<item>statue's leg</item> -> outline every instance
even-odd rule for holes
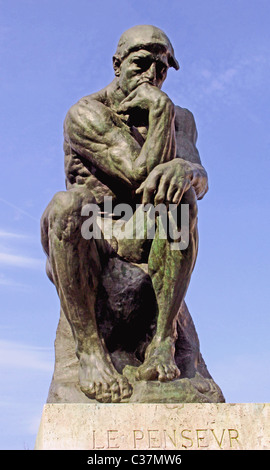
[[[130,396],[132,392],[131,388],[126,378],[116,372],[103,342],[99,335],[96,321],[95,304],[98,287],[103,265],[110,254],[109,246],[104,239],[95,239],[85,240],[81,234],[81,226],[85,218],[81,217],[81,206],[92,201],[84,197],[83,193],[71,190],[56,194],[46,210],[42,218],[42,241],[44,249],[48,256],[50,276],[56,287],[61,302],[61,306],[72,329],[76,345],[76,352],[80,363],[79,374],[80,385],[83,392],[90,398],[94,398],[100,401],[109,402],[118,402]]]
[[[174,358],[176,334],[176,325],[177,313],[181,304],[184,299],[195,263],[197,254],[198,242],[197,219],[197,211],[196,196],[193,187],[185,193],[181,202],[184,204],[189,204],[189,246],[184,250],[171,250],[171,242],[167,239],[160,239],[158,229],[151,247],[148,262],[149,271],[156,296],[158,307],[158,314],[156,332],[151,342],[146,351],[144,363],[136,370],[136,378],[139,380],[156,380],[165,381],[172,380],[180,376],[180,372],[176,365]]]

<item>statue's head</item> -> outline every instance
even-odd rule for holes
[[[156,86],[161,87],[166,77],[168,68],[173,67],[178,71],[179,65],[175,57],[173,48],[170,41],[165,33],[157,27],[149,25],[139,25],[129,29],[122,34],[118,43],[115,55],[113,57],[113,64],[116,77],[118,77],[120,85],[125,94],[129,93],[143,81],[148,81]]]

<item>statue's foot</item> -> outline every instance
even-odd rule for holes
[[[173,353],[174,349],[172,346],[173,344],[172,339],[168,338],[166,340],[157,342],[154,339],[146,351],[146,357],[144,363],[137,368],[132,367],[132,372],[131,370],[131,366],[127,366],[124,370],[123,373],[127,372],[127,376],[131,373],[136,380],[144,380],[149,381],[158,380],[162,382],[174,380],[180,376],[180,371],[175,362]]]
[[[126,377],[123,376],[118,373],[110,362],[103,359],[94,354],[90,355],[83,353],[80,357],[79,380],[81,389],[87,397],[98,401],[107,403],[114,402],[120,402],[130,397],[132,393],[132,388]]]

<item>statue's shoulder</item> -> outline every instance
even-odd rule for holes
[[[102,95],[98,92],[83,97],[70,107],[66,115],[64,122],[64,126],[67,131],[72,129],[73,127],[82,126],[87,126],[88,130],[92,129],[99,126],[104,120],[104,106],[102,103]]]
[[[88,95],[81,98],[69,108],[67,115],[71,112],[74,113],[78,113],[80,114],[83,110],[95,108],[100,101],[100,98],[98,93],[95,93]]]
[[[195,121],[194,116],[192,112],[186,108],[180,107],[179,105],[175,105],[175,121],[176,129],[185,123],[186,124],[195,125]]]
[[[183,108],[178,105],[175,105],[175,126],[176,134],[184,134],[190,139],[195,142],[196,142],[197,138],[197,130],[195,120],[192,112],[186,108]]]

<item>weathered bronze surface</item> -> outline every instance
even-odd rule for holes
[[[47,255],[47,274],[56,287],[61,302],[61,316],[56,339],[56,365],[48,401],[59,401],[146,402],[224,401],[222,393],[211,377],[201,356],[197,334],[184,300],[196,259],[198,244],[197,217],[197,200],[202,198],[208,190],[207,174],[202,165],[196,146],[197,131],[192,113],[174,104],[161,88],[170,67],[179,68],[172,45],[166,35],[157,27],[144,25],[131,28],[121,36],[113,61],[115,78],[108,86],[98,92],[83,98],[68,111],[64,125],[64,138],[66,190],[55,195],[45,211],[41,222],[42,244]],[[97,204],[101,209],[101,221],[105,222],[110,215],[103,212],[105,198],[112,198],[113,207],[120,203],[128,203],[134,212],[125,225],[127,229],[138,216],[138,204],[165,204],[168,217],[170,204],[177,204],[177,212],[186,203],[189,208],[189,242],[187,248],[173,250],[171,236],[161,237],[158,223],[161,213],[152,219],[156,229],[153,239],[149,239],[144,229],[142,239],[117,236],[85,239],[82,235],[82,226],[85,220],[81,208],[88,204]]]

